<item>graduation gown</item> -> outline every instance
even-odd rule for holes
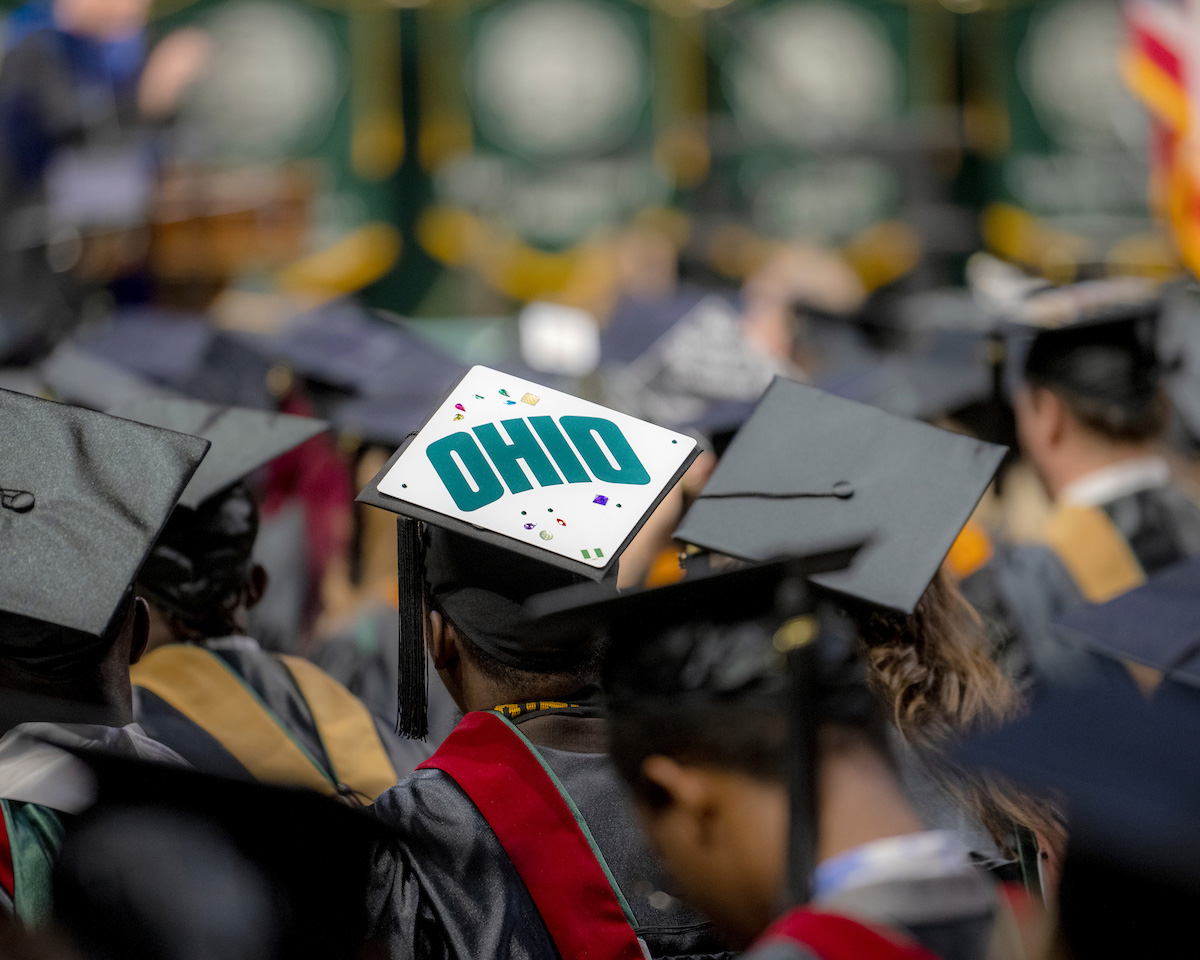
[[[18,725],[0,738],[0,911],[10,912],[26,924],[35,925],[49,916],[52,869],[69,822],[92,802],[92,780],[84,762],[44,740],[80,748],[94,748],[151,761],[182,764],[184,760],[164,746],[149,739],[136,723],[122,727],[38,722]]]
[[[340,630],[327,637],[309,656],[312,661],[362,701],[374,715],[386,723],[393,723],[397,714],[398,628],[398,613],[395,603],[386,601],[366,605]],[[441,683],[430,683],[428,694],[428,712],[429,732],[424,742],[434,749],[445,738],[461,718],[461,713]]]
[[[512,721],[494,710],[469,713],[425,765],[375,801],[375,814],[396,833],[396,840],[378,849],[369,904],[373,939],[387,946],[387,956],[465,960],[502,956],[511,960],[572,958],[715,957],[727,955],[707,925],[666,892],[662,871],[645,844],[624,789],[606,754],[607,725],[589,704],[576,707],[514,708]]]
[[[250,637],[231,637],[210,641],[206,646],[170,645],[153,650],[131,670],[136,718],[151,736],[173,748],[199,770],[220,775],[302,786],[330,795],[352,796],[367,804],[428,756],[425,744],[398,739],[347,690],[307,660],[263,651]]]
[[[963,593],[985,619],[1007,672],[1020,679],[1069,677],[1080,671],[1087,655],[1065,644],[1053,628],[1069,609],[1086,602],[1101,603],[1132,589],[1163,568],[1200,552],[1200,508],[1173,485],[1167,484],[1130,492],[1096,506],[1060,505],[1052,515],[1042,542],[1015,546],[999,551],[987,565],[963,581]]]

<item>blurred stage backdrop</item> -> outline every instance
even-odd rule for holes
[[[604,315],[625,293],[669,285],[676,264],[687,279],[735,285],[762,264],[776,243],[798,241],[841,252],[870,291],[900,282],[926,287],[958,281],[965,256],[981,246],[1060,279],[1096,269],[1170,270],[1173,255],[1147,215],[1147,119],[1120,76],[1126,30],[1113,0],[728,0],[194,0],[155,2],[148,36],[197,25],[211,36],[212,58],[174,116],[151,216],[149,268],[160,304],[202,310],[219,301],[230,323],[259,324],[270,293],[320,298],[361,290],[368,302],[409,315],[500,315],[531,299],[554,299]]]

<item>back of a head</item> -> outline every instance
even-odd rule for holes
[[[263,960],[274,957],[283,920],[266,879],[219,828],[191,815],[151,809],[123,809],[97,815],[71,835],[54,870],[55,921],[70,935],[86,958],[97,960]]]
[[[766,615],[758,619],[727,623],[698,620],[673,626],[650,641],[626,633],[617,639],[605,660],[604,682],[611,720],[611,755],[620,772],[642,801],[655,806],[655,792],[641,774],[642,760],[658,753],[684,763],[713,767],[769,781],[784,782],[789,770],[789,699],[793,691],[775,642],[779,619]],[[864,666],[857,652],[853,630],[846,621],[826,611],[816,643],[816,674],[811,687],[817,702],[812,706],[820,724],[846,733],[836,743],[866,743],[886,756],[882,710],[867,686]]]
[[[6,683],[14,686],[35,688],[43,692],[57,685],[73,684],[93,677],[123,630],[133,598],[130,592],[118,606],[107,629],[97,636],[52,623],[0,610],[0,663],[5,667]]]
[[[1160,382],[1161,370],[1155,343],[1157,305],[1105,322],[1087,323],[1039,333],[1031,345],[1025,363],[1025,380],[1031,387],[1048,389],[1059,395],[1079,422],[1094,433],[1115,443],[1139,443],[1153,440],[1165,429],[1167,406]]]
[[[587,672],[596,662],[599,645],[595,639],[583,638],[540,642],[530,635],[521,607],[532,596],[585,582],[579,575],[474,538],[437,527],[426,526],[422,540],[425,584],[433,607],[443,614],[469,643],[480,668],[497,673],[547,674]]]
[[[237,603],[252,566],[252,553],[258,531],[258,506],[247,484],[237,483],[223,492],[209,498],[193,509],[177,506],[138,574],[138,589],[148,600],[186,628],[207,637],[220,636],[230,631],[230,616]]]

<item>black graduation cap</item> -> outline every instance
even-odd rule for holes
[[[0,536],[5,558],[0,577],[0,610],[100,637],[104,634],[143,560],[210,445],[207,440],[112,417],[105,414],[0,390]]]
[[[1158,573],[1145,584],[1103,604],[1079,606],[1065,615],[1058,628],[1063,638],[1107,658],[1141,664],[1191,686],[1200,687],[1200,556],[1186,559]]]
[[[1065,808],[1069,838],[1058,899],[1060,928],[1075,956],[1110,956],[1143,950],[1146,943],[1188,942],[1168,935],[1169,928],[1190,935],[1200,900],[1200,769],[1194,746],[1200,738],[1200,698],[1194,689],[1166,681],[1149,702],[1123,678],[1109,675],[1098,681],[1045,688],[1021,717],[1002,729],[978,734],[957,748],[958,758],[968,766],[994,771]]]
[[[64,341],[38,366],[38,373],[43,384],[55,399],[96,410],[108,411],[119,404],[150,395],[170,395],[166,388],[160,388],[138,375],[82,349],[74,341]]]
[[[1154,401],[1162,368],[1158,357],[1159,319],[1164,304],[1160,286],[1141,277],[1108,277],[1058,286],[1023,273],[986,255],[975,255],[968,267],[968,276],[977,300],[990,318],[993,330],[1002,334],[1014,365],[1020,363],[1022,379],[1037,385],[1052,386],[1117,407],[1134,410],[1147,407]]]
[[[452,390],[416,435],[403,445],[356,499],[398,514],[401,615],[400,704],[402,732],[424,737],[425,670],[423,597],[427,588],[453,621],[494,658],[530,669],[553,669],[554,654],[568,656],[568,649],[528,651],[523,638],[519,606],[531,595],[584,579],[602,581],[611,574],[622,551],[698,453],[693,439],[499,371],[476,366]]]
[[[266,408],[273,402],[266,380],[270,365],[268,359],[253,349],[254,337],[215,327],[208,316],[145,307],[123,310],[101,325],[83,331],[71,341],[79,351],[178,393],[215,403]]]
[[[335,301],[294,317],[279,333],[259,340],[258,349],[271,358],[285,363],[304,378],[360,395],[389,397],[413,392],[439,394],[450,388],[465,373],[465,367],[418,337],[398,319],[393,320],[352,300]]]
[[[867,687],[865,669],[858,655],[854,628],[827,605],[819,611],[820,595],[808,587],[807,578],[847,567],[860,547],[832,545],[813,549],[810,555],[689,578],[668,587],[632,591],[617,597],[597,597],[594,585],[583,585],[532,598],[524,607],[534,638],[579,636],[597,630],[612,640],[605,660],[604,686],[610,711],[662,715],[738,702],[788,715],[791,745],[788,753],[792,822],[788,884],[797,903],[807,901],[816,848],[816,728],[823,719],[858,725],[881,722],[878,704]]]
[[[113,415],[166,429],[202,437],[212,443],[210,453],[196,473],[180,498],[180,505],[192,509],[282,454],[328,429],[328,422],[309,418],[244,408],[222,407],[196,400],[155,397],[143,397],[121,403],[111,411]]]
[[[601,333],[602,363],[622,365],[632,362],[647,352],[663,334],[695,308],[698,303],[712,294],[700,289],[686,287],[668,296],[649,298],[625,298],[618,302]]]
[[[205,775],[187,768],[143,762],[93,751],[75,753],[93,771],[97,802],[71,824],[56,865],[53,883],[55,920],[92,956],[217,956],[327,960],[359,957],[369,933],[366,903],[374,848],[390,841],[385,829],[368,813],[306,791]],[[197,952],[162,949],[175,937]],[[215,911],[218,915],[197,916],[197,910]]]
[[[1005,452],[1003,448],[831,395],[815,388],[778,377],[734,439],[705,488],[675,532],[678,540],[743,560],[760,561],[804,552],[809,545],[849,539],[871,540],[848,570],[818,576],[815,582],[851,596],[903,612],[912,611],[988,485]]]
[[[819,381],[818,386],[835,395],[876,406],[891,413],[914,419],[932,420],[951,415],[968,407],[991,400],[994,394],[992,373],[989,367],[990,345],[986,336],[970,331],[934,329],[925,332],[907,349],[878,358],[875,364],[846,373],[835,373]]]

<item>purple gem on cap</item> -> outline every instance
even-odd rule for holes
[[[593,503],[601,505],[607,505],[608,501],[607,496],[602,495],[598,495],[594,498]]]

